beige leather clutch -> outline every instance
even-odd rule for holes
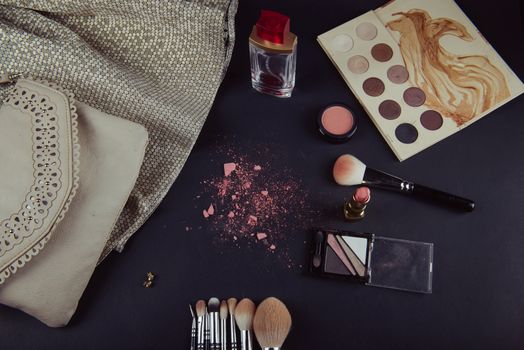
[[[115,223],[123,208],[136,181],[148,141],[147,131],[141,125],[109,115],[75,100],[72,94],[51,83],[20,78],[0,109],[0,303],[21,309],[51,326],[62,326],[68,323],[88,282]]]

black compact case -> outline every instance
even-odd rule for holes
[[[410,241],[377,236],[373,234],[334,230],[319,229],[313,232],[311,255],[310,270],[313,274],[322,276],[355,281],[367,285],[423,293],[431,293],[432,289],[433,251],[433,244],[429,243]]]

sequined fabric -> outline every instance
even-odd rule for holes
[[[31,1],[14,1],[0,0],[0,73],[22,73],[55,82],[75,93],[77,99],[105,112],[140,123],[148,129],[150,141],[136,186],[115,227],[101,257],[102,260],[112,249],[122,251],[126,242],[155,210],[178,175],[192,148],[205,120],[229,62],[234,42],[234,17],[237,7],[237,0],[158,1],[136,0],[98,1],[93,0]],[[9,87],[4,85],[0,90],[0,99],[6,97]]]

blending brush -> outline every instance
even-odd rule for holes
[[[205,301],[201,300],[198,300],[195,307],[196,311],[197,319],[197,350],[205,350],[205,330],[206,306]]]
[[[235,309],[235,316],[236,322],[241,333],[241,350],[253,350],[252,341],[252,335],[251,337],[253,317],[256,309],[255,305],[250,299],[244,298],[237,305]]]
[[[253,329],[259,344],[263,350],[279,350],[282,346],[290,330],[292,322],[290,314],[284,303],[273,297],[271,297],[264,300],[257,308],[253,321]]]
[[[191,338],[190,349],[192,350],[196,350],[197,332],[196,319],[192,307],[190,303],[189,307],[192,318],[191,334]]]
[[[420,185],[383,172],[368,167],[357,158],[349,154],[346,154],[339,157],[334,164],[333,175],[336,182],[340,185],[350,186],[363,184],[374,187],[379,188],[397,191],[405,194],[409,194],[453,207],[457,209],[468,211],[472,211],[476,204],[471,200]]]
[[[210,323],[209,327],[210,331],[210,350],[219,350],[220,348],[218,340],[220,333],[219,313],[220,307],[220,303],[219,299],[213,297],[209,299],[208,306]]]
[[[236,332],[235,311],[237,304],[237,299],[235,298],[229,298],[227,301],[228,309],[230,317],[230,349],[233,350],[238,350],[237,336]]]
[[[227,323],[228,311],[228,306],[225,300],[222,300],[220,306],[220,335],[218,339],[219,345],[219,350],[227,350]]]

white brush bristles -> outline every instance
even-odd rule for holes
[[[237,305],[235,309],[235,314],[234,312],[236,322],[238,327],[240,331],[251,330],[252,328],[252,323],[256,308],[254,303],[250,299],[244,298]]]
[[[273,297],[265,299],[258,307],[253,322],[253,329],[256,337],[262,349],[271,348],[281,348],[290,330],[292,323],[291,316],[284,303]]]
[[[344,154],[337,159],[334,165],[333,170],[333,176],[337,184],[347,186],[358,185],[362,183],[364,175],[366,169],[366,165],[357,158],[349,154]]]

